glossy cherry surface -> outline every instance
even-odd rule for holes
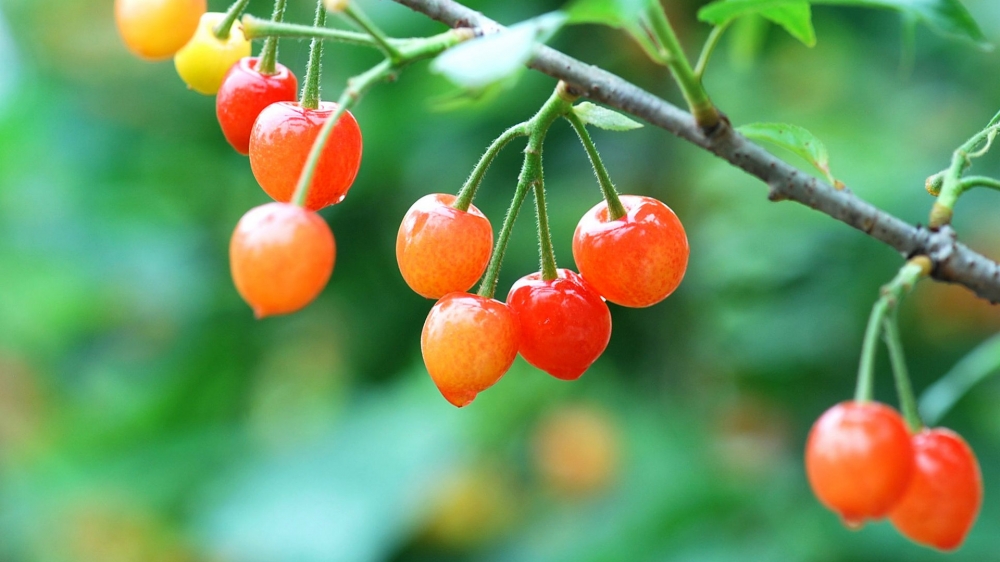
[[[839,514],[847,525],[861,526],[865,520],[885,517],[904,494],[915,469],[914,455],[909,432],[901,416],[892,408],[876,402],[851,402],[840,403],[826,411],[813,426],[806,445],[805,462],[808,479],[817,498],[826,506]]]
[[[421,347],[424,363],[431,377],[444,397],[455,406],[462,407],[472,402],[476,395],[496,383],[509,369],[517,355],[519,339],[519,326],[513,312],[502,302],[472,294],[459,292],[446,295],[433,306],[425,322],[421,337]]]
[[[334,237],[327,224],[319,215],[296,206],[283,203],[269,203],[250,210],[240,220],[231,239],[230,250],[231,273],[238,292],[251,307],[258,318],[294,312],[304,307],[314,300],[324,288],[332,273],[336,251]]]
[[[610,220],[607,204],[602,201],[582,217],[575,231],[573,242],[573,254],[580,273],[608,301],[627,307],[647,307],[662,301],[680,285],[687,267],[689,251],[687,238],[681,222],[669,207],[654,198],[627,195],[619,197],[626,210],[626,215],[616,220]]]
[[[216,114],[224,136],[237,152],[245,155],[249,153],[250,138],[254,123],[261,112],[272,103],[285,101],[294,102],[297,96],[298,82],[294,74],[283,65],[276,63],[274,74],[263,74],[258,71],[259,57],[244,57],[231,67],[227,73],[218,91],[216,101]]]
[[[184,46],[194,34],[200,19],[207,9],[207,0],[115,0],[115,19],[119,34],[127,48],[137,56],[151,60],[159,60],[168,59]]]
[[[332,102],[322,102],[318,109],[307,109],[294,102],[280,102],[269,106],[260,113],[251,132],[249,155],[252,171],[259,184],[275,201],[290,202],[313,144],[322,127],[339,106]],[[320,158],[309,189],[306,205],[309,210],[316,210],[341,202],[350,188],[360,168],[362,149],[362,136],[357,121],[348,110],[333,128]]]
[[[973,451],[959,435],[945,428],[924,429],[912,437],[916,461],[916,470],[905,493],[889,514],[892,523],[901,533],[915,542],[943,550],[954,550],[960,546],[977,518],[983,499],[983,486],[979,464]]]
[[[507,298],[507,304],[517,315],[521,330],[519,352],[527,362],[557,378],[571,380],[579,378],[604,351],[611,336],[611,316],[608,307],[598,292],[580,275],[570,270],[557,269],[557,278],[546,281],[540,272],[524,276],[512,286]]]
[[[445,194],[428,194],[413,204],[404,216],[397,235],[396,246],[397,263],[404,280],[413,291],[427,298],[439,298],[451,292],[468,291],[485,272],[492,252],[493,235],[490,221],[473,205],[467,211],[461,211],[451,206],[455,202],[456,196]]]
[[[238,21],[232,25],[229,36],[225,39],[219,39],[214,32],[214,28],[219,25],[226,15],[210,11],[202,16],[194,34],[183,48],[176,53],[174,60],[177,71],[184,82],[192,89],[204,95],[215,95],[229,69],[242,58],[251,55],[251,42],[244,37],[241,26]]]

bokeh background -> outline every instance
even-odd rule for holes
[[[615,330],[606,353],[578,383],[559,382],[519,361],[499,383],[462,411],[441,399],[420,362],[419,331],[432,303],[409,292],[395,267],[394,240],[400,219],[413,201],[428,192],[455,192],[485,146],[504,128],[531,115],[555,83],[531,72],[497,98],[457,105],[451,87],[421,64],[371,94],[355,112],[366,136],[363,169],[346,202],[323,212],[336,234],[339,253],[334,276],[319,301],[296,315],[257,322],[230,284],[228,238],[241,214],[268,199],[217,129],[213,100],[187,91],[170,63],[148,64],[130,57],[115,34],[110,0],[0,1],[0,560],[15,562],[619,561],[742,561],[939,560],[943,555],[911,544],[883,522],[852,533],[812,498],[800,461],[808,428],[825,408],[852,395],[862,330],[878,289],[902,262],[889,248],[802,206],[767,202],[765,186],[658,129],[593,134],[621,191],[656,196],[674,208],[686,225],[692,250],[689,274],[675,296],[647,310],[612,309]],[[888,12],[816,7],[817,47],[807,49],[773,26],[743,26],[728,33],[706,78],[713,97],[735,122],[784,121],[808,127],[828,144],[834,173],[860,195],[912,222],[924,221],[931,202],[923,178],[945,167],[952,150],[1000,109],[1000,56],[917,29],[915,52],[906,54],[899,16]],[[903,307],[903,331],[918,392],[1000,326],[1000,311],[956,288],[926,284]],[[1000,545],[1000,384],[987,382],[974,390],[943,422],[968,438],[982,462],[986,491],[984,511],[956,560],[994,560]],[[577,219],[600,198],[583,150],[565,123],[554,126],[545,151],[557,258],[571,268],[570,240]],[[554,46],[615,71],[673,101],[679,97],[665,70],[648,62],[630,40],[615,30],[586,26],[560,31]],[[957,222],[962,238],[989,255],[1000,258],[997,193],[973,193],[961,202]],[[498,225],[514,186],[520,156],[514,146],[491,169],[476,204]],[[526,205],[501,276],[500,295],[518,277],[538,269],[533,224]],[[326,97],[335,99],[346,78],[378,60],[368,50],[331,44],[325,55]],[[363,5],[394,36],[432,34],[442,27],[387,0],[368,0]],[[468,3],[509,24],[560,6],[557,1],[480,0]],[[668,1],[672,21],[693,54],[709,30],[693,16],[701,1]],[[1000,43],[1000,5],[992,0],[965,0],[989,38]],[[281,43],[281,60],[302,75],[308,45],[292,40]],[[878,398],[896,403],[884,353],[878,371]],[[312,2],[292,0],[288,18],[309,22]],[[976,162],[977,173],[1000,174],[995,155]],[[266,17],[270,3],[253,0],[250,12]]]

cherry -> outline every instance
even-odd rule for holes
[[[254,311],[257,318],[294,312],[306,306],[322,291],[330,277],[334,266],[336,249],[333,235],[325,221],[318,215],[294,205],[282,203],[269,203],[252,209],[241,218],[234,232],[230,246],[231,271],[237,290]]]
[[[250,136],[254,123],[261,111],[273,103],[284,101],[296,101],[298,85],[295,75],[279,63],[275,63],[275,72],[271,74],[263,74],[258,71],[259,57],[244,57],[229,69],[219,89],[216,100],[216,112],[223,134],[236,151],[245,155],[249,153]]]
[[[858,402],[848,401],[830,408],[815,423],[810,433],[806,447],[805,460],[808,479],[817,498],[826,506],[839,514],[848,526],[861,526],[866,519],[884,518],[903,495],[914,472],[914,456],[909,433],[901,416],[892,408],[876,402]]]
[[[213,31],[225,17],[224,13],[208,12],[202,16],[195,32],[186,45],[176,53],[174,60],[177,71],[184,82],[192,89],[202,94],[213,95],[218,91],[225,75],[236,62],[251,55],[251,42],[244,37],[241,26],[238,22],[232,25],[229,36],[225,39],[219,39]]]
[[[647,307],[662,301],[678,287],[686,271],[689,253],[688,241],[682,224],[670,208],[656,199],[639,196],[621,196],[621,202],[626,210],[626,215],[616,220],[610,220],[606,201],[595,206],[582,217],[576,229],[573,241],[573,254],[580,273],[606,299],[619,305],[631,307]]]
[[[290,202],[315,139],[326,121],[337,109],[337,103],[323,101],[318,109],[309,109],[293,102],[279,102],[269,106],[260,113],[251,132],[249,154],[252,171],[259,184],[275,201]],[[362,145],[361,131],[353,115],[346,110],[332,130],[316,168],[306,202],[306,209],[315,210],[338,203],[344,199],[360,168]]]
[[[195,32],[200,19],[207,9],[207,0],[115,0],[115,20],[120,35],[127,48],[137,56],[151,60],[160,60],[170,58],[185,45]]]
[[[413,291],[427,298],[437,299],[451,292],[466,291],[472,287],[485,271],[492,252],[493,235],[490,221],[473,205],[466,212],[452,207],[456,197],[448,194],[430,194],[421,198],[410,207],[403,219],[397,235],[396,254],[399,269],[405,281]]]
[[[916,470],[905,493],[889,514],[890,520],[901,533],[916,542],[943,550],[953,550],[959,547],[976,519],[982,503],[983,488],[979,465],[972,450],[958,434],[943,428],[922,430],[912,437],[916,463]]]
[[[519,326],[514,313],[503,303],[489,298],[462,292],[455,292],[444,296],[433,306],[425,322],[421,337],[421,347],[424,363],[431,377],[444,397],[455,406],[462,407],[472,402],[478,393],[492,386],[508,371],[517,355],[519,339]]]
[[[608,307],[598,292],[580,275],[570,270],[558,269],[556,279],[544,280],[541,273],[533,273],[521,278],[512,287],[507,298],[507,304],[516,313],[520,323],[521,333],[519,352],[527,362],[559,379],[572,380],[578,379],[604,351],[609,341],[611,332],[611,316]]]

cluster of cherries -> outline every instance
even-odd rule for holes
[[[888,518],[901,533],[915,542],[943,550],[953,550],[960,546],[978,515],[982,503],[983,489],[978,461],[970,447],[958,434],[945,428],[923,429],[911,433],[901,416],[893,409],[880,403],[852,401],[839,404],[824,413],[814,425],[808,439],[805,458],[808,478],[815,494],[822,503],[840,515],[847,526],[860,527],[866,520]]]
[[[219,29],[227,14],[207,12],[206,0],[115,0],[116,25],[128,49],[144,59],[159,60],[173,57],[178,74],[190,88],[204,95],[216,95],[217,117],[225,138],[240,153],[248,156],[257,183],[276,201],[251,209],[239,221],[230,244],[231,271],[236,288],[258,317],[295,312],[310,303],[323,290],[332,273],[336,250],[334,237],[326,222],[314,211],[343,201],[361,166],[362,138],[358,123],[347,110],[339,117],[319,157],[304,201],[292,203],[300,177],[319,132],[339,107],[331,102],[297,103],[298,80],[285,66],[272,61],[273,68],[263,69],[260,57],[251,57],[251,42],[245,38],[237,21],[223,34]]]
[[[611,218],[606,201],[598,204],[582,217],[575,231],[572,248],[580,273],[559,268],[551,279],[536,271],[513,284],[505,302],[467,292],[483,274],[490,260],[493,237],[490,222],[477,208],[458,209],[454,195],[432,194],[419,199],[405,215],[397,236],[396,252],[399,268],[408,285],[419,295],[438,300],[432,308],[422,329],[421,346],[425,366],[444,397],[459,408],[470,403],[478,393],[495,384],[509,369],[518,353],[529,363],[559,379],[576,380],[604,352],[611,335],[611,316],[605,300],[627,307],[647,307],[662,301],[678,287],[686,271],[689,249],[683,226],[671,209],[656,199],[637,196],[621,196],[625,216]]]

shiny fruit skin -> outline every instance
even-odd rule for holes
[[[238,292],[251,307],[258,318],[294,312],[304,307],[314,300],[324,288],[332,273],[336,251],[334,237],[325,221],[316,214],[291,204],[269,203],[251,209],[240,220],[231,239],[230,250],[231,272]]]
[[[270,75],[263,74],[258,71],[259,57],[244,57],[231,67],[220,86],[216,100],[216,114],[224,136],[237,152],[245,155],[249,153],[250,138],[254,123],[261,112],[272,103],[287,101],[295,102],[297,96],[298,82],[294,74],[286,66],[275,63],[275,73]]]
[[[838,513],[848,526],[861,526],[866,519],[878,519],[886,516],[903,495],[915,470],[914,454],[909,432],[901,416],[892,408],[876,402],[849,402],[841,403],[827,410],[813,425],[806,445],[805,462],[808,479],[817,498],[828,508]]]
[[[983,486],[979,464],[972,450],[960,436],[946,428],[923,429],[912,438],[916,461],[916,469],[905,494],[889,514],[890,520],[901,533],[915,542],[943,550],[954,550],[960,546],[977,518],[983,500]]]
[[[515,314],[502,302],[468,293],[456,292],[443,296],[432,308],[425,322],[421,337],[421,349],[425,365],[431,377],[444,397],[453,405],[462,407],[471,403],[478,393],[492,386],[508,371],[517,355],[519,339],[519,327]]]
[[[582,217],[575,231],[573,242],[573,255],[581,275],[608,301],[627,307],[648,307],[661,301],[671,294],[680,284],[687,268],[689,248],[683,225],[671,209],[658,200],[648,197],[624,195],[620,197],[627,215],[610,222],[606,201],[595,206]]]
[[[238,21],[233,24],[228,38],[223,40],[215,36],[213,30],[225,17],[223,13],[210,12],[203,15],[194,34],[185,46],[176,53],[174,60],[177,71],[184,82],[192,89],[204,95],[215,95],[219,89],[225,76],[232,66],[244,57],[249,57],[251,53],[251,42],[244,37],[241,26]]]
[[[186,44],[195,33],[200,19],[207,9],[207,0],[115,0],[115,19],[119,34],[127,48],[137,56],[150,60],[165,60],[171,57]]]
[[[519,352],[527,362],[559,379],[572,380],[579,378],[604,351],[610,339],[611,331],[611,314],[601,295],[580,275],[570,270],[558,269],[556,279],[545,281],[540,271],[523,277],[512,286],[507,298],[507,304],[516,314],[520,323],[521,334]]]
[[[492,253],[493,234],[491,224],[481,211],[471,204],[468,211],[461,211],[451,206],[457,197],[447,194],[428,194],[413,204],[404,216],[397,235],[396,254],[398,267],[408,286],[415,292],[427,298],[437,299],[449,293],[466,291],[472,287],[485,271]]]
[[[253,174],[266,193],[277,201],[286,202],[290,201],[315,139],[326,121],[337,109],[337,104],[323,101],[318,109],[307,109],[294,102],[279,102],[264,109],[256,120],[251,134],[249,155]],[[340,118],[330,135],[319,160],[306,202],[306,208],[316,210],[341,202],[352,185],[360,167],[362,151],[362,138],[359,124],[348,110]]]

